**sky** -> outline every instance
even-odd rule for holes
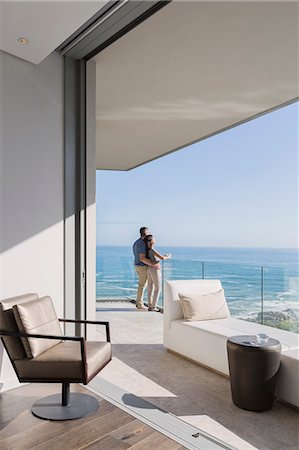
[[[97,171],[97,245],[130,245],[138,238],[140,226],[148,226],[160,246],[230,247],[298,248],[298,102],[270,113],[197,143],[128,172],[115,171]]]

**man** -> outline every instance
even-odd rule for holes
[[[140,227],[140,238],[133,244],[134,262],[135,269],[137,273],[138,277],[138,290],[137,294],[136,307],[140,310],[147,310],[143,303],[143,296],[147,281],[147,266],[157,267],[160,263],[153,263],[150,259],[146,258],[146,245],[144,241],[145,236],[149,235],[149,229],[146,227]]]

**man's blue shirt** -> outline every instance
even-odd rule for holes
[[[145,254],[146,252],[146,245],[143,239],[139,238],[133,245],[134,261],[134,265],[143,266],[147,265],[140,261],[140,259],[139,254],[141,253]]]

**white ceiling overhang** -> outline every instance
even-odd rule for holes
[[[298,2],[254,2],[174,1],[162,9],[101,52],[94,59],[97,63],[97,102],[96,106],[97,140],[97,169],[127,170],[154,159],[190,143],[212,135],[293,100],[298,96]]]
[[[102,8],[108,1],[75,1],[71,0],[53,1],[42,0],[30,1],[4,1],[0,0],[0,49],[33,63],[38,64],[52,52],[82,25]],[[16,39],[26,37],[29,41],[29,45],[20,45]]]

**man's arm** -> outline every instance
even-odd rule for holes
[[[157,263],[154,262],[147,258],[146,259],[146,255],[143,253],[139,253],[139,255],[140,261],[147,265],[152,267],[156,267],[156,269],[159,265],[159,262]]]

